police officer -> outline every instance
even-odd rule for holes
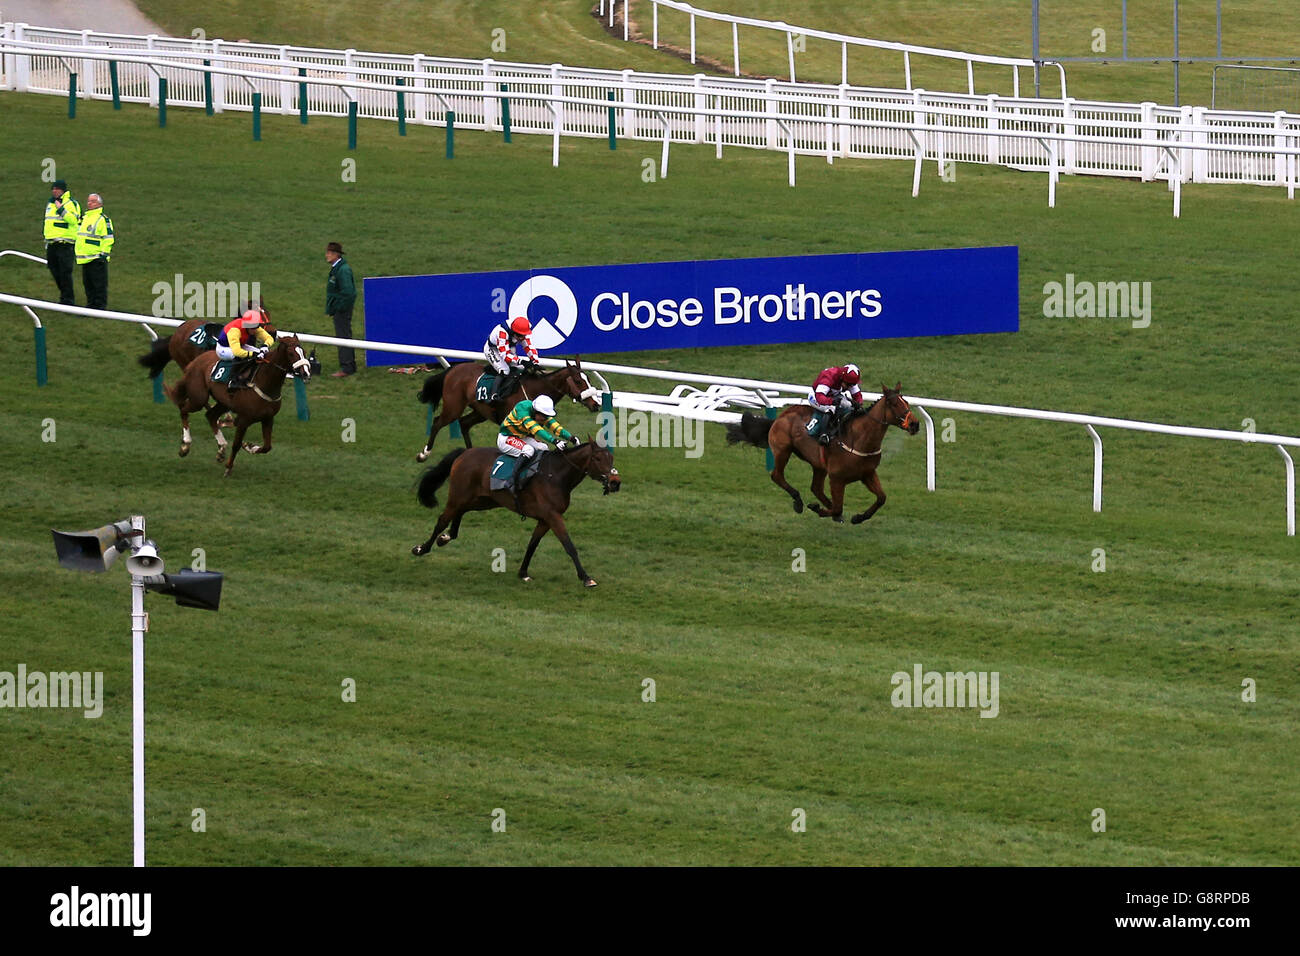
[[[108,298],[108,264],[115,239],[112,220],[104,213],[102,199],[99,194],[93,193],[87,197],[86,209],[77,232],[75,248],[76,261],[81,267],[88,308],[107,309]]]
[[[73,273],[75,260],[75,247],[81,212],[80,204],[69,194],[66,180],[56,180],[51,187],[51,198],[45,207],[44,234],[47,266],[59,290],[61,304],[75,305]]]

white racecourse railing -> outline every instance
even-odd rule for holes
[[[918,397],[907,398],[926,422],[927,489],[936,490],[936,447],[934,423],[927,408],[1084,425],[1093,443],[1093,511],[1102,511],[1103,446],[1097,427],[1275,446],[1284,460],[1286,533],[1295,536],[1295,468],[1289,448],[1300,448],[1300,437],[1183,426],[1063,412]],[[749,407],[781,407],[804,400],[810,388],[804,385],[584,361],[583,371],[631,376],[683,383],[692,382],[709,386],[703,391],[679,383],[669,395],[613,392],[613,406],[724,424],[739,421],[740,413],[720,410],[727,404]],[[158,337],[149,324],[177,327],[182,320],[91,309],[0,293],[0,301],[21,307],[40,325],[35,309],[109,320],[132,322],[142,325],[153,339]],[[478,352],[296,333],[299,339],[308,343],[429,356],[442,360],[453,358],[474,361],[483,358]],[[560,368],[565,360],[542,357],[542,365]],[[880,393],[863,393],[874,401]]]
[[[1013,96],[1020,96],[1020,67],[1037,70],[1039,65],[1032,59],[980,54],[874,39],[765,20],[709,11],[676,0],[644,0],[652,5],[652,46],[657,50],[660,45],[660,7],[685,14],[689,21],[690,45],[690,62],[694,64],[697,58],[696,19],[702,19],[731,24],[733,73],[737,76],[741,74],[740,59],[739,25],[784,34],[786,39],[789,79],[796,82],[796,37],[821,40],[839,44],[841,48],[841,83],[848,85],[848,47],[853,46],[901,53],[905,89],[912,90],[912,56],[920,56],[961,62],[966,66],[968,93],[976,94],[974,64],[983,64],[1012,68]],[[616,11],[621,5],[623,12],[623,40],[629,40],[629,0],[600,0],[599,13],[608,17],[608,25],[614,27]],[[1067,95],[1064,67],[1055,61],[1041,61],[1059,69],[1061,96]]]
[[[214,110],[252,110],[252,92],[261,93],[263,110],[294,114],[305,91],[309,114],[344,116],[352,102],[361,117],[396,120],[396,94],[404,93],[407,122],[438,126],[450,110],[459,126],[488,130],[502,130],[502,101],[509,99],[513,131],[553,136],[552,163],[558,165],[560,136],[606,137],[612,122],[619,137],[662,142],[661,175],[666,175],[672,142],[751,148],[786,151],[790,184],[795,185],[795,155],[913,160],[912,193],[918,195],[923,161],[981,163],[1048,172],[1048,204],[1053,207],[1060,174],[1106,175],[1166,181],[1173,194],[1173,215],[1180,215],[1182,182],[1281,185],[1294,197],[1300,141],[1300,115],[1213,111],[1201,108],[1006,97],[660,74],[343,51],[53,30],[6,23],[0,38],[1,88],[67,95],[70,72],[77,72],[79,97],[110,99],[108,62],[117,61],[121,99],[157,105],[159,77],[167,77],[170,105],[205,106],[205,72],[210,77]]]

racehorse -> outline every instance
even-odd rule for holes
[[[419,400],[436,408],[442,402],[442,409],[436,418],[421,452],[417,454],[416,461],[423,462],[428,458],[437,434],[445,424],[459,420],[466,448],[472,447],[470,428],[483,421],[502,422],[510,410],[520,401],[546,395],[554,399],[569,397],[581,402],[589,411],[598,411],[600,406],[594,397],[595,391],[581,370],[581,364],[579,356],[574,362],[566,362],[565,366],[548,373],[520,379],[516,389],[495,407],[475,391],[476,382],[487,369],[483,364],[471,362],[461,363],[427,378],[419,394]],[[461,419],[468,406],[469,412]]]
[[[600,481],[606,494],[619,491],[621,478],[613,464],[613,452],[588,438],[587,442],[559,451],[545,453],[535,475],[519,494],[518,503],[510,490],[489,491],[489,477],[498,453],[494,448],[480,447],[454,450],[424,472],[418,484],[417,497],[425,507],[434,508],[437,504],[436,492],[450,478],[448,502],[428,540],[410,549],[415,556],[427,554],[435,544],[441,547],[457,537],[461,520],[466,512],[502,507],[537,520],[518,574],[522,581],[532,581],[527,568],[542,537],[552,530],[572,560],[579,579],[585,587],[594,588],[597,583],[583,568],[562,516],[569,505],[571,492],[586,476]]]
[[[775,466],[770,474],[771,480],[791,496],[795,513],[803,512],[804,504],[799,492],[789,485],[784,476],[785,467],[792,453],[809,464],[813,470],[812,490],[820,502],[809,506],[814,513],[841,522],[845,486],[859,480],[876,496],[875,502],[865,511],[853,516],[852,524],[870,519],[887,500],[877,473],[881,452],[881,443],[888,426],[894,425],[915,436],[920,426],[900,392],[901,382],[893,390],[882,384],[882,397],[868,407],[855,408],[842,422],[839,432],[828,447],[823,448],[806,432],[812,409],[803,404],[789,406],[773,421],[758,415],[744,414],[740,423],[726,425],[727,439],[730,444],[741,442],[772,449]],[[824,483],[829,474],[831,485],[830,500],[825,496]]]
[[[186,457],[192,444],[189,422],[189,414],[203,409],[218,445],[217,462],[226,461],[228,444],[217,420],[227,410],[234,412],[236,432],[224,475],[229,478],[238,452],[242,446],[251,454],[268,454],[272,449],[272,422],[281,405],[280,393],[287,375],[307,380],[311,377],[310,362],[304,353],[297,337],[286,333],[264,359],[259,359],[251,379],[245,388],[230,391],[225,384],[211,382],[210,375],[218,361],[215,351],[204,352],[192,361],[174,387],[164,385],[167,394],[179,408],[183,430],[180,457]],[[245,445],[243,441],[246,430],[259,421],[262,426],[262,445]]]
[[[223,322],[212,323],[205,319],[193,319],[185,322],[174,330],[170,337],[154,339],[150,352],[137,358],[138,363],[148,369],[150,378],[156,378],[161,374],[169,361],[175,361],[179,368],[184,370],[190,362],[205,351],[193,342],[190,337],[198,330],[208,324],[215,325],[218,333]],[[274,337],[278,334],[273,326],[269,325],[269,315],[259,299],[258,308],[264,320],[268,322],[265,330]],[[250,301],[240,313],[253,307]]]

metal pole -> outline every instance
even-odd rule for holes
[[[163,389],[163,379],[161,373],[152,380],[153,384],[153,401],[158,404],[165,404],[166,400]]]
[[[1174,0],[1173,5],[1173,61],[1174,83],[1174,104],[1177,108],[1180,104],[1180,75],[1179,52],[1179,5],[1178,0]]]
[[[1286,506],[1287,536],[1295,536],[1295,476],[1294,461],[1284,446],[1276,445],[1278,450],[1284,459],[1286,470]]]
[[[1094,447],[1093,500],[1093,511],[1099,513],[1102,509],[1102,484],[1103,462],[1103,449],[1101,439],[1091,424],[1087,424],[1086,428],[1093,441]]]
[[[144,719],[144,636],[148,626],[144,605],[144,579],[138,575],[132,575],[132,717],[133,793],[133,866],[145,867]],[[137,515],[131,518],[132,528],[140,532],[136,540],[145,540],[145,518]]]
[[[261,140],[261,92],[254,92],[252,95],[252,135],[253,141],[257,142]]]
[[[773,471],[775,467],[775,457],[769,446],[766,452],[766,465],[769,473]],[[770,420],[775,420],[777,416],[777,409],[771,405],[767,405],[764,409],[765,416]]]
[[[1035,92],[1035,98],[1040,97],[1040,33],[1039,0],[1033,0],[1032,7],[1032,58],[1034,62]]]
[[[350,99],[348,106],[348,150],[355,150],[357,142],[357,104],[355,99]]]
[[[396,93],[397,105],[397,111],[399,136],[406,136],[406,119],[405,96],[404,90],[400,89]],[[401,87],[405,86],[404,78],[396,77],[396,86]]]
[[[1125,60],[1128,58],[1128,41],[1127,18],[1127,0],[1122,0],[1121,10],[1122,18],[1122,55]]]
[[[1223,57],[1222,42],[1222,0],[1216,0],[1216,56]]]
[[[68,108],[68,119],[75,119],[76,115],[77,74],[74,72],[69,72],[69,79]]]
[[[614,412],[612,391],[606,391],[602,393],[601,402],[601,417],[610,425],[608,433],[608,441],[606,447],[614,449],[616,445],[616,427],[614,423]]]
[[[503,140],[506,144],[511,142],[511,130],[510,107],[508,97],[501,97],[503,133]],[[500,84],[500,90],[507,93],[509,90],[508,84]]]
[[[610,151],[617,150],[616,128],[615,108],[611,105],[608,109],[608,143]],[[607,99],[612,102],[615,100],[615,94],[612,90],[607,93]]]
[[[167,94],[167,78],[159,76],[159,128],[165,128],[166,124]]]
[[[110,83],[113,103],[113,107],[116,111],[121,109],[120,90],[117,65],[117,61],[109,61],[109,69]]]
[[[310,418],[310,413],[305,385],[302,379],[295,376],[294,381],[295,400],[297,411],[297,416],[300,421],[308,421]]]
[[[455,115],[453,111],[449,110],[445,113],[446,129],[446,158],[450,160],[454,158],[454,129]]]
[[[205,113],[209,116],[214,115],[212,78],[210,71],[204,70],[204,79]],[[210,66],[210,60],[206,59],[203,62],[204,66]]]
[[[36,369],[36,382],[39,387],[47,384],[48,380],[46,338],[44,327],[38,324],[34,329]]]
[[[308,125],[308,88],[306,82],[300,82],[298,96],[299,102],[300,125]],[[298,74],[301,78],[306,76],[306,67],[298,67]]]

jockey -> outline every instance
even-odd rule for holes
[[[531,326],[527,318],[522,316],[493,327],[484,346],[484,354],[489,364],[499,377],[495,391],[501,397],[506,397],[528,366],[538,364],[538,354],[530,340]],[[522,343],[524,355],[518,354],[518,346]]]
[[[807,404],[813,408],[812,417],[807,426],[808,433],[824,446],[829,444],[838,415],[862,404],[863,398],[859,387],[860,373],[856,365],[851,364],[841,367],[831,367],[822,371],[817,378],[807,400]]]
[[[216,351],[219,360],[245,360],[263,357],[275,344],[275,339],[266,331],[264,313],[250,308],[239,317],[227,323],[218,337]]]
[[[563,451],[568,447],[579,443],[578,439],[556,420],[553,400],[544,394],[533,399],[522,401],[515,405],[500,427],[497,442],[498,449],[503,453],[517,459],[531,460],[538,451],[547,451],[546,441],[554,442],[558,450]],[[518,475],[523,469],[517,461],[514,476],[516,497],[518,493]]]

